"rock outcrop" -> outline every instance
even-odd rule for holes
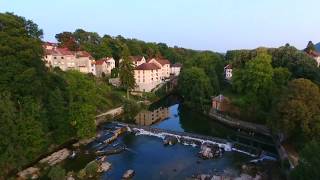
[[[64,148],[65,149],[62,149],[39,161],[41,163],[47,163],[51,166],[52,166],[64,160],[70,156],[70,151],[68,149]]]
[[[129,179],[133,177],[135,172],[133,171],[135,170],[130,170],[132,169],[128,170],[123,174],[122,178],[125,179]]]
[[[35,167],[30,167],[26,169],[22,171],[21,171],[16,175],[18,175],[18,179],[20,180],[33,179],[38,179],[40,174],[40,169]]]
[[[220,157],[221,156],[223,151],[218,145],[204,144],[201,147],[201,149],[199,153],[199,156],[204,159],[208,159]]]

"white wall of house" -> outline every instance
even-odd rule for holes
[[[317,67],[319,67],[320,65],[320,56],[318,56],[313,59],[315,59],[317,63]]]
[[[170,68],[170,73],[175,76],[179,76],[181,69],[181,67],[174,67],[174,66]]]
[[[161,73],[161,69],[156,69],[158,70],[134,70],[134,75],[136,83],[137,87],[136,85],[135,91],[148,92],[149,92],[162,82],[161,80],[162,78]]]
[[[225,77],[228,81],[229,80],[232,78],[232,69],[230,68],[226,68],[225,71]]]
[[[162,79],[169,78],[170,76],[170,64],[165,64],[163,65],[160,63],[154,58],[152,58],[152,59],[147,62],[149,63],[153,63],[160,67],[161,68],[161,72],[162,76],[161,74],[162,78],[161,76]]]
[[[103,72],[105,75],[110,76],[111,74],[112,69],[116,68],[115,67],[115,60],[113,58],[109,58],[106,60],[101,64],[96,64],[96,72],[97,76],[101,77]]]

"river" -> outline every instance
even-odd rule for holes
[[[129,133],[119,138],[116,143],[120,142],[126,145],[126,151],[119,154],[111,155],[107,157],[107,161],[112,164],[112,169],[102,175],[102,179],[120,179],[124,172],[129,169],[133,169],[135,173],[134,179],[184,179],[195,175],[202,174],[222,173],[237,176],[241,173],[241,166],[257,158],[240,152],[232,151],[226,151],[221,157],[214,159],[204,160],[198,157],[199,146],[194,147],[178,143],[173,146],[163,146],[163,139],[152,136],[141,135],[137,136]],[[143,110],[136,116],[134,120],[123,120],[126,122],[163,129],[171,130],[179,132],[185,132],[221,138],[233,143],[236,142],[252,147],[276,156],[276,152],[271,138],[232,128],[223,125],[203,115],[193,111],[181,105],[178,96],[171,96],[151,105],[148,110]],[[97,156],[90,154],[82,154],[75,159],[66,161],[64,167],[69,171],[79,171],[88,162]],[[108,123],[102,126],[102,130],[108,126]]]

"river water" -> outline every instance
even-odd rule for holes
[[[107,161],[112,164],[112,169],[102,175],[102,179],[120,179],[125,171],[132,168],[135,172],[134,179],[185,179],[194,175],[203,174],[222,173],[236,176],[240,174],[242,165],[256,159],[256,158],[240,152],[233,151],[225,152],[221,157],[214,159],[204,160],[198,157],[198,152],[201,150],[199,146],[194,147],[189,145],[184,145],[179,143],[173,146],[164,146],[161,138],[150,136],[141,135],[137,136],[129,133],[119,138],[116,143],[120,142],[126,145],[127,150],[119,154],[111,155],[107,157]],[[211,119],[181,105],[178,97],[172,96],[155,103],[147,110],[143,110],[136,116],[134,120],[124,120],[135,124],[176,131],[179,132],[186,132],[215,137],[224,139],[233,142],[237,142],[260,149],[271,154],[276,154],[271,138],[265,137],[240,130],[227,127]],[[97,157],[94,155],[87,155],[83,154],[73,160],[68,160],[64,167],[68,170],[79,171],[88,162]],[[105,127],[109,126],[106,123]]]

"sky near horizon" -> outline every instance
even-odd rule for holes
[[[55,41],[55,34],[65,31],[73,31],[78,28],[82,28],[87,31],[98,32],[101,36],[105,34],[114,36],[119,35],[129,38],[134,38],[150,42],[162,42],[172,46],[176,45],[182,47],[200,50],[211,50],[219,52],[224,52],[230,49],[250,49],[262,46],[267,47],[278,47],[288,43],[302,50],[311,39],[314,43],[320,42],[320,0],[152,0],[55,0],[47,1],[43,0],[0,0],[0,12],[11,12],[32,20],[44,31],[44,41]]]

